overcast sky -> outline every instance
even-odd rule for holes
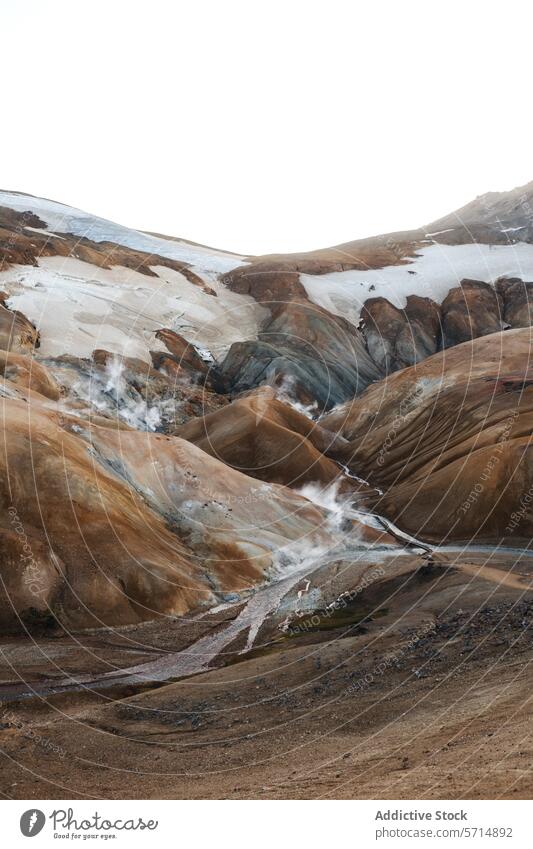
[[[429,222],[486,191],[509,189],[533,179],[531,84],[531,19],[527,2],[408,2],[334,2],[280,2],[87,0],[2,0],[0,187],[50,197],[126,224],[247,253],[309,249]]]

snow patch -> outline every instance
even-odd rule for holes
[[[36,233],[41,234],[64,241],[66,238],[43,228],[37,228],[29,226],[26,226],[24,229],[28,231]]]

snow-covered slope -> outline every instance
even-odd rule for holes
[[[494,225],[493,196],[475,201],[463,210],[469,225],[463,228],[458,212],[441,221],[449,226],[440,229],[439,222],[419,230],[351,243],[342,250],[319,251],[314,254],[251,259],[172,238],[136,231],[56,202],[14,192],[0,192],[0,206],[21,213],[30,211],[39,218],[22,225],[25,243],[34,249],[35,267],[27,257],[0,273],[0,287],[10,295],[9,306],[21,310],[40,329],[43,354],[55,356],[65,353],[86,357],[97,347],[150,362],[149,350],[162,348],[153,334],[164,326],[177,331],[194,344],[221,359],[232,343],[257,339],[262,322],[269,312],[258,303],[266,287],[266,300],[283,301],[302,296],[330,312],[358,324],[363,305],[369,298],[384,297],[397,307],[404,307],[407,295],[420,295],[441,303],[451,289],[467,278],[493,283],[502,275],[533,281],[533,245],[526,240],[526,217],[530,208],[521,189],[495,196],[505,224],[512,224],[510,238],[497,215]],[[90,240],[82,262],[77,247],[80,239]],[[292,284],[299,279],[303,287],[299,292]],[[113,255],[113,246],[120,246],[121,256]],[[181,264],[173,268],[162,265],[165,261]],[[233,285],[230,279],[237,268]]]
[[[98,242],[107,241],[133,249],[188,263],[200,273],[205,272],[224,273],[246,262],[245,257],[189,243],[182,240],[157,236],[126,227],[57,202],[15,192],[0,191],[0,205],[21,212],[30,210],[46,223],[48,230],[54,233],[68,233]]]
[[[198,347],[205,348],[217,356],[223,355],[232,342],[255,338],[263,309],[250,298],[233,293],[215,280],[209,281],[217,296],[210,295],[188,281],[180,272],[160,266],[155,266],[158,277],[149,277],[133,270],[119,266],[103,269],[70,257],[46,257],[39,260],[39,266],[19,265],[0,273],[0,288],[10,294],[9,305],[25,314],[41,332],[41,353],[47,356],[72,355],[86,357],[97,347],[122,355],[136,357],[150,363],[149,350],[164,350],[164,346],[154,337],[157,330],[166,327],[178,332]]]
[[[21,310],[41,332],[41,353],[48,356],[67,354],[88,357],[95,348],[103,348],[117,354],[136,357],[150,363],[149,351],[164,348],[154,335],[159,328],[167,327],[177,331],[194,344],[221,357],[232,343],[256,337],[264,311],[251,297],[231,292],[219,279],[220,274],[244,263],[245,258],[176,240],[150,235],[124,227],[55,202],[11,192],[0,192],[0,205],[21,212],[32,211],[47,228],[23,227],[31,246],[33,234],[45,234],[63,242],[67,233],[96,242],[104,241],[154,255],[153,277],[119,265],[106,269],[70,256],[38,256],[38,265],[15,264],[0,273],[0,289],[10,294],[9,307]],[[158,264],[158,257],[188,264],[206,285],[205,290],[191,282],[182,272]]]

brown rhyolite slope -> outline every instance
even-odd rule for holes
[[[4,592],[0,622],[3,630],[55,620],[71,628],[136,622],[167,614],[180,614],[216,599],[218,593],[244,590],[265,579],[275,564],[278,552],[303,539],[309,546],[331,542],[326,513],[287,488],[262,483],[231,468],[178,437],[139,431],[98,416],[89,421],[79,417],[46,367],[20,355],[3,355],[5,373],[2,406],[2,458],[0,526],[2,539]],[[95,359],[100,360],[106,352],[97,352]]]
[[[369,388],[361,398],[363,418],[374,427],[370,453],[366,433],[340,431],[352,444],[341,452],[355,472],[388,489],[373,508],[387,513],[410,531],[440,540],[447,532],[455,538],[479,532],[484,539],[496,539],[514,501],[529,483],[526,463],[519,470],[522,478],[500,509],[496,525],[486,527],[504,472],[512,482],[516,451],[531,431],[524,399],[502,450],[510,454],[490,473],[494,483],[457,516],[457,505],[466,504],[464,487],[445,496],[447,509],[433,510],[438,493],[446,492],[446,476],[466,451],[468,471],[461,479],[471,487],[494,427],[509,413],[514,374],[524,368],[525,347],[510,339],[496,343],[506,350],[507,385],[495,378],[494,344],[472,348],[482,368],[474,381],[465,345],[455,359],[449,350],[430,358],[422,393],[414,395],[414,416],[403,416],[403,407],[413,405],[411,368],[397,376],[405,395],[394,395],[395,382],[378,383],[385,374],[415,363],[415,373],[425,375],[423,359],[440,349],[516,322],[524,326],[529,308],[529,288],[519,280],[500,281],[495,290],[481,281],[463,281],[439,306],[429,299],[410,295],[403,310],[381,298],[367,300],[361,329],[309,302],[298,276],[406,263],[426,240],[425,229],[351,243],[308,254],[256,258],[223,278],[231,288],[252,295],[270,310],[257,339],[234,344],[219,369],[208,366],[184,338],[163,327],[157,335],[169,352],[152,352],[154,368],[126,356],[120,363],[123,391],[133,404],[170,404],[171,413],[160,427],[170,433],[193,416],[209,415],[186,426],[185,436],[209,450],[196,455],[203,472],[188,480],[189,464],[179,439],[134,431],[104,407],[96,417],[85,399],[76,396],[80,376],[91,381],[94,376],[108,395],[107,374],[116,357],[103,350],[95,352],[92,362],[67,357],[41,363],[48,373],[13,358],[16,351],[35,349],[39,335],[24,317],[5,308],[4,347],[12,350],[4,360],[5,388],[14,404],[31,405],[45,421],[56,415],[54,404],[63,404],[57,426],[62,435],[57,445],[44,436],[45,427],[37,428],[37,458],[44,439],[51,457],[62,454],[64,433],[75,441],[68,444],[82,489],[86,469],[81,460],[88,449],[98,475],[108,475],[149,511],[148,526],[163,522],[165,533],[179,537],[186,570],[192,557],[207,563],[219,590],[262,578],[271,563],[266,544],[236,533],[231,520],[243,521],[227,503],[258,483],[228,467],[247,468],[252,476],[284,484],[330,483],[339,470],[323,444],[324,428],[335,431],[341,411],[316,426],[273,398],[243,399],[228,407],[224,392],[236,395],[265,382],[322,412]],[[37,263],[39,256],[74,256],[105,268],[116,263],[152,275],[151,265],[168,265],[204,287],[187,265],[106,242],[50,234],[37,215],[0,210],[0,245],[5,263]],[[435,239],[455,245],[473,239],[507,243],[497,215],[474,226],[436,235]],[[190,608],[205,594],[205,573],[193,570],[192,596],[172,590],[164,603],[173,609]],[[283,487],[275,492],[292,506],[265,510],[265,523],[282,522],[275,541],[295,539],[295,525],[284,526],[283,510],[300,512]],[[135,589],[124,610],[116,608],[119,622],[141,614],[144,595]],[[61,571],[71,568],[72,550],[68,545],[56,555]],[[156,479],[143,449],[146,444],[162,471]],[[215,479],[223,497],[213,498],[206,480]],[[438,394],[435,390],[435,369],[446,369]],[[380,436],[393,442],[384,456],[376,441]],[[183,516],[180,498],[195,504],[191,515]],[[206,500],[191,498],[190,481]],[[211,520],[210,511],[224,516],[221,527]],[[33,432],[30,420],[27,447],[31,454]],[[423,446],[411,457],[412,438]],[[6,412],[20,418],[23,406]],[[175,401],[180,391],[181,411],[176,415]],[[169,564],[160,552],[162,575]],[[518,209],[505,220],[517,223]],[[160,492],[161,479],[165,480],[169,491]],[[406,421],[413,430],[402,437]],[[46,475],[37,487],[49,487]],[[68,486],[60,496],[71,498]],[[96,509],[85,504],[87,516]],[[399,480],[386,479],[397,471]],[[99,528],[95,540],[106,533]],[[515,344],[521,351],[508,353]],[[522,521],[520,535],[528,528]]]
[[[192,420],[177,430],[178,435],[194,443],[203,450],[227,464],[249,475],[263,480],[297,487],[309,481],[328,485],[341,478],[341,468],[328,456],[338,455],[345,440],[324,430],[321,426],[288,405],[277,400],[272,390],[264,388],[248,396],[237,400],[221,409],[203,417]]]
[[[375,237],[357,240],[318,250],[291,254],[272,254],[248,258],[249,264],[227,273],[224,278],[227,284],[236,291],[249,294],[261,301],[282,299],[302,295],[302,288],[297,276],[301,273],[317,275],[354,269],[363,270],[403,264],[415,255],[418,248],[430,242],[451,245],[478,243],[507,245],[518,241],[533,242],[533,228],[531,211],[533,207],[533,182],[507,192],[491,192],[481,196],[455,212],[415,230],[394,232]]]
[[[3,378],[16,385],[32,390],[53,401],[58,401],[61,394],[60,388],[49,370],[41,363],[37,359],[16,353],[12,351],[0,350],[0,372]]]
[[[427,226],[426,230],[436,232],[453,228],[450,233],[455,234],[459,233],[465,241],[485,241],[481,236],[485,233],[489,242],[520,241],[529,242],[533,241],[533,224],[532,220],[533,198],[533,181],[527,184],[506,192],[489,192],[478,197],[464,206]],[[436,238],[441,241],[451,234],[441,233]]]
[[[39,333],[33,324],[19,310],[11,310],[7,305],[7,301],[8,297],[6,293],[0,292],[0,349],[6,351],[10,351],[22,353],[29,352],[39,347]]]
[[[382,496],[371,499],[373,508],[387,515],[412,534],[438,542],[461,540],[480,543],[504,542],[521,546],[533,536],[533,513],[527,503],[517,524],[514,519],[533,483],[533,458],[531,442],[533,427],[533,374],[530,364],[531,328],[526,328],[485,336],[441,352],[410,368],[397,372],[324,418],[320,424],[330,430],[337,431],[351,443],[347,459],[348,464],[371,483],[385,489]]]
[[[105,624],[123,624],[167,612],[184,612],[193,604],[209,598],[210,592],[199,574],[190,568],[187,548],[167,530],[161,518],[149,510],[131,487],[94,460],[93,454],[74,432],[67,433],[68,421],[48,411],[33,396],[31,406],[17,400],[8,400],[2,408],[2,524],[4,552],[3,569],[8,569],[9,585],[4,591],[2,625],[3,629],[17,627],[19,618],[30,623],[39,618],[55,617],[72,627]],[[28,546],[27,561],[17,558],[21,541]],[[53,572],[49,563],[62,564]],[[60,581],[57,573],[60,569],[65,577]],[[12,535],[19,525],[18,539]]]
[[[232,289],[243,294],[249,294],[261,302],[270,301],[282,301],[295,297],[305,296],[305,291],[299,279],[301,273],[319,275],[334,272],[356,269],[360,270],[381,268],[385,266],[402,264],[414,256],[418,247],[422,244],[424,237],[424,230],[393,233],[366,239],[362,239],[328,248],[293,254],[274,254],[248,258],[250,264],[241,266],[225,274],[223,280]]]
[[[38,340],[30,326],[4,334],[0,365],[3,374],[0,536],[0,628],[12,630],[61,623],[71,636],[47,630],[41,643],[3,638],[2,701],[11,684],[20,695],[28,655],[31,687],[53,693],[62,675],[75,691],[81,663],[90,685],[114,668],[122,697],[142,663],[171,666],[180,650],[195,658],[194,639],[215,639],[249,606],[259,614],[215,655],[197,653],[196,677],[115,701],[109,689],[95,708],[98,690],[67,697],[62,718],[27,699],[16,706],[16,723],[3,716],[3,795],[23,798],[107,794],[113,797],[345,797],[431,798],[527,795],[526,746],[528,578],[525,559],[492,549],[489,565],[483,552],[409,557],[351,551],[337,561],[330,516],[289,487],[335,482],[342,462],[384,491],[357,493],[369,509],[386,514],[409,532],[427,539],[528,545],[533,534],[532,488],[533,374],[530,369],[529,284],[502,279],[490,293],[482,281],[463,281],[441,305],[413,295],[401,310],[382,298],[367,301],[362,330],[308,303],[298,275],[404,263],[426,235],[422,231],[355,243],[292,258],[261,258],[226,281],[261,300],[271,311],[257,339],[234,346],[219,372],[204,363],[185,339],[164,328],[158,333],[168,352],[153,352],[153,366],[97,349],[91,359],[30,357]],[[36,263],[39,255],[76,255],[96,264],[116,262],[151,274],[150,265],[170,263],[108,244],[26,231],[43,223],[25,213],[0,217],[0,242],[7,250],[5,262]],[[520,222],[520,207],[498,198],[478,205],[476,220],[452,223],[453,232],[436,237],[456,245],[473,239],[504,245],[514,238],[497,228]],[[283,403],[269,390],[230,401],[215,389],[236,393],[264,382],[322,410],[349,397],[350,401],[316,423]],[[157,426],[166,433],[139,432],[121,418],[121,405],[170,407]],[[298,568],[306,553],[327,552],[313,573],[278,572],[279,556]],[[359,528],[359,540],[386,542],[374,529]],[[87,635],[77,629],[101,625],[129,627]],[[281,591],[274,606],[262,609],[262,593]],[[288,579],[254,592],[265,578]],[[524,329],[494,333],[503,323]],[[87,384],[99,387],[96,397],[86,397]],[[205,607],[230,601],[206,615]]]

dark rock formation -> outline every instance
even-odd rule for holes
[[[459,287],[452,288],[440,306],[430,299],[413,295],[407,296],[405,309],[399,309],[383,297],[367,299],[361,312],[361,327],[369,353],[378,367],[387,373],[413,365],[443,348],[448,348],[466,341],[509,328],[528,327],[532,324],[533,294],[533,283],[524,282],[519,278],[502,277],[493,285],[481,281],[463,280]]]
[[[356,394],[382,375],[380,370],[369,357],[362,334],[350,323],[309,302],[295,299],[286,303],[269,304],[273,316],[263,325],[257,341],[238,342],[232,345],[220,368],[221,377],[228,392],[235,393],[245,391],[264,384],[281,386],[296,399],[305,404],[316,403],[320,410],[328,409]]]
[[[504,306],[503,315],[504,321],[512,327],[527,327],[532,324],[533,294],[533,282],[523,282],[520,278],[510,278],[502,277],[496,283],[496,290],[502,299]]]
[[[440,311],[438,305],[429,298],[412,295],[407,298],[406,309],[399,309],[382,297],[367,299],[361,312],[362,328],[369,354],[380,369],[387,373],[412,365],[436,352],[438,348],[440,333]]]

